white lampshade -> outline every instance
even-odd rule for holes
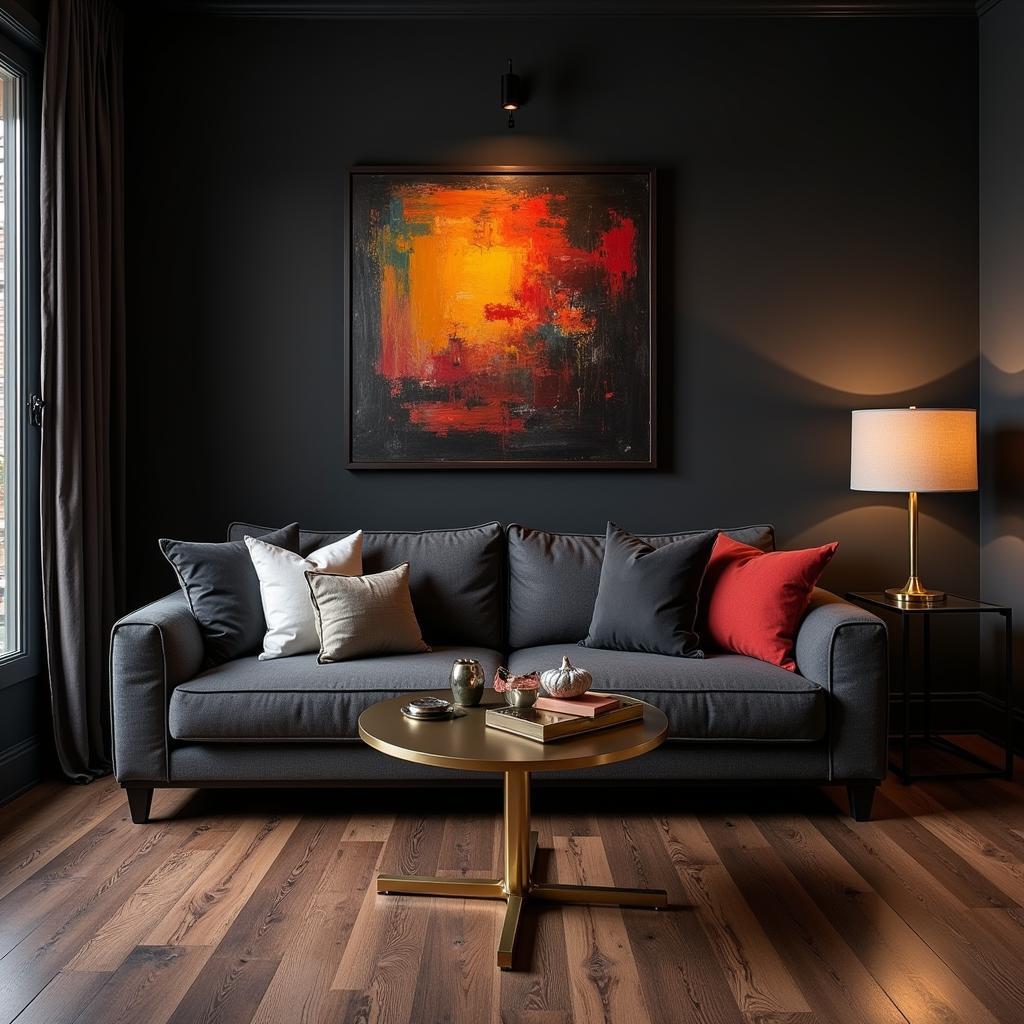
[[[851,470],[851,490],[899,492],[973,491],[978,489],[976,411],[969,409],[921,409],[911,408],[856,410],[852,413]]]

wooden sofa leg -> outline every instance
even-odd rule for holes
[[[850,811],[852,818],[859,822],[869,821],[871,817],[872,805],[878,783],[871,781],[850,782],[847,786]]]
[[[125,787],[128,799],[130,812],[133,823],[140,824],[148,823],[154,790],[152,787]]]

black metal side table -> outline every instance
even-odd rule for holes
[[[896,616],[899,620],[900,666],[903,719],[900,731],[901,759],[899,764],[890,762],[889,767],[903,783],[932,780],[969,779],[1000,777],[1009,779],[1013,777],[1012,652],[1012,610],[1008,607],[989,604],[950,594],[942,604],[911,606],[898,604],[883,592],[853,592],[846,595],[847,599],[873,611],[883,611]],[[1003,616],[1005,635],[1003,709],[1006,731],[1005,764],[1001,766],[988,761],[943,736],[934,735],[931,728],[930,629],[933,615],[970,614],[997,614]],[[957,756],[978,766],[977,770],[966,772],[936,772],[915,775],[910,769],[910,750],[912,741]],[[910,643],[911,620],[919,616],[922,621],[922,640],[921,683],[923,700],[922,735],[914,737],[911,730]]]

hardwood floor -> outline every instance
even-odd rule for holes
[[[682,1024],[903,1024],[1016,1024],[1024,1019],[1024,785],[997,780],[883,787],[872,823],[847,818],[843,791],[777,790],[540,791],[533,822],[540,833],[537,875],[562,882],[667,888],[674,906],[667,912],[556,906],[529,909],[519,971],[501,974],[493,964],[503,903],[376,896],[372,883],[378,870],[481,878],[500,873],[499,795],[481,791],[161,791],[155,795],[152,825],[132,826],[123,794],[109,778],[83,788],[47,783],[0,810],[0,1022],[80,1024],[234,1022],[384,1022],[424,1024]]]

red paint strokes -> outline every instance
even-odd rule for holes
[[[505,404],[497,401],[467,406],[465,402],[454,401],[446,402],[422,402],[408,403],[404,406],[409,412],[410,421],[440,436],[447,436],[450,431],[485,431],[498,435],[521,432],[525,425],[521,417],[510,414]]]
[[[502,320],[511,324],[515,319],[523,319],[525,315],[523,311],[513,306],[499,303],[488,303],[484,305],[484,315],[487,321],[497,321]]]
[[[637,229],[631,218],[619,216],[613,209],[610,213],[614,225],[603,233],[597,251],[598,259],[608,277],[610,292],[615,296],[622,294],[627,279],[633,279],[637,273],[636,252]]]
[[[615,391],[607,391],[604,395],[605,400],[613,400],[615,397]]]

